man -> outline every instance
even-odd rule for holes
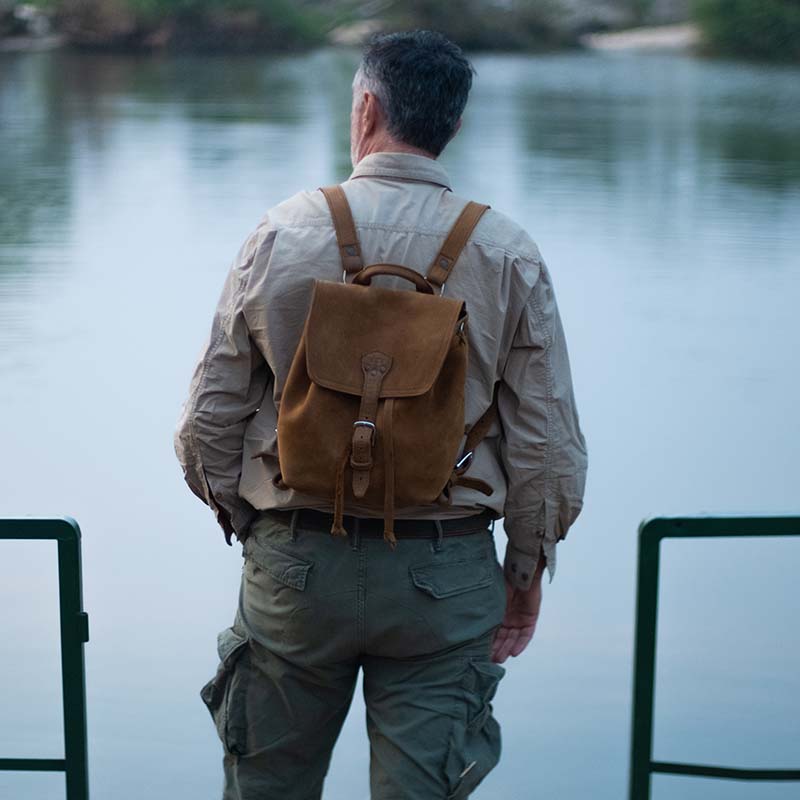
[[[176,436],[176,448],[191,489],[214,510],[228,540],[242,540],[245,562],[236,622],[219,636],[220,669],[202,692],[223,741],[226,800],[309,800],[320,797],[331,753],[362,669],[371,750],[370,777],[373,800],[466,798],[499,759],[500,735],[490,704],[508,656],[520,655],[531,639],[539,612],[543,568],[554,571],[556,546],[580,511],[587,457],[575,409],[565,342],[549,275],[534,243],[518,225],[491,209],[479,220],[446,285],[446,295],[465,300],[470,318],[465,422],[473,425],[490,406],[496,389],[499,418],[475,451],[468,475],[490,484],[490,496],[467,486],[454,486],[449,504],[397,509],[396,549],[382,540],[381,509],[346,507],[347,538],[330,536],[332,499],[299,495],[280,479],[276,434],[282,389],[305,322],[313,280],[342,280],[342,265],[330,213],[321,191],[300,193],[270,210],[240,251],[230,271]],[[467,201],[452,194],[446,172],[435,160],[459,129],[473,74],[460,49],[439,34],[420,31],[380,37],[367,49],[354,81],[351,126],[352,176],[343,186],[353,212],[364,263],[397,263],[421,270],[430,262]],[[496,561],[491,522],[502,515],[508,540],[503,570]]]

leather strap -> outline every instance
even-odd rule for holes
[[[344,271],[349,274],[359,272],[364,266],[361,254],[360,246],[350,207],[343,189],[340,185],[325,187],[320,187],[330,209]]]
[[[487,410],[476,422],[469,430],[466,437],[464,448],[464,454],[466,455],[474,452],[478,445],[483,441],[497,417],[497,397],[495,392],[492,402]]]
[[[384,540],[388,542],[393,549],[397,542],[394,530],[395,496],[395,472],[393,426],[394,398],[386,398],[384,412],[384,451],[385,473],[384,502]]]
[[[347,532],[343,525],[344,503],[344,494],[345,472],[349,460],[350,450],[350,445],[348,445],[337,466],[334,499],[334,512],[330,529],[330,533],[335,536],[346,536]]]
[[[377,410],[382,382],[392,365],[392,356],[376,351],[362,356],[362,369],[364,376],[364,381],[358,419],[354,424],[350,462],[353,473],[353,493],[356,498],[363,498],[369,486],[370,474],[373,465],[372,456],[372,449],[375,438]]]
[[[484,213],[488,210],[489,206],[469,201],[460,214],[429,269],[425,279],[437,288],[443,286],[449,277],[456,262],[474,229]]]
[[[367,267],[360,271],[353,279],[353,284],[360,285],[370,285],[373,277],[381,275],[386,275],[399,277],[414,283],[417,292],[431,294],[433,294],[433,288],[422,275],[414,270],[400,265],[386,264],[379,264]]]
[[[455,478],[452,484],[454,486],[460,486],[477,491],[487,496],[491,496],[494,490],[487,482],[477,478],[473,478],[463,475]]]
[[[472,462],[476,448],[484,440],[497,417],[497,387],[496,385],[491,404],[486,411],[467,432],[464,448],[461,456],[454,469],[440,500],[445,506],[450,504],[450,489],[454,486],[461,486],[478,491],[487,496],[493,495],[493,488],[486,482],[480,479],[464,476]]]

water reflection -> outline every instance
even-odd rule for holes
[[[224,547],[209,515],[184,490],[171,451],[171,430],[228,263],[265,209],[301,188],[312,188],[349,174],[348,117],[355,53],[326,50],[304,56],[160,59],[56,53],[0,56],[0,513],[71,513],[84,527],[86,602],[93,624],[88,656],[93,789],[98,797],[209,797],[219,785],[218,744],[195,692],[215,667],[214,634],[231,622],[239,565],[237,553]],[[625,795],[635,528],[641,517],[662,511],[782,512],[796,507],[796,309],[800,294],[800,75],[797,70],[699,61],[675,56],[570,55],[482,57],[465,125],[443,159],[458,191],[511,214],[531,229],[554,273],[571,348],[578,397],[592,461],[587,509],[563,548],[557,581],[548,588],[535,648],[511,668],[496,701],[504,725],[505,761],[475,797],[528,798],[533,779],[542,797],[617,799]],[[664,605],[666,712],[657,736],[666,758],[684,748],[687,760],[707,746],[709,725],[686,725],[668,704],[707,720],[738,723],[731,698],[773,698],[748,705],[747,726],[772,745],[772,758],[786,761],[799,734],[800,648],[779,616],[800,565],[796,547],[779,550],[699,549],[670,562],[670,603]],[[18,620],[7,631],[0,616],[0,706],[24,736],[0,725],[0,756],[45,742],[22,699],[38,696],[38,668],[23,667]],[[707,630],[682,624],[711,595],[720,620],[746,619],[762,636],[726,675],[712,658]],[[366,797],[367,751],[358,699],[333,760],[328,798]],[[44,577],[35,562],[0,557],[0,586],[36,585]],[[742,763],[765,756],[717,723],[712,740],[726,760]],[[40,800],[50,787],[0,774],[0,795]],[[29,628],[43,638],[54,635],[41,611],[47,598],[32,592]],[[718,696],[692,691],[698,667]],[[740,591],[757,564],[758,592]],[[723,797],[726,788],[703,784],[704,798]],[[791,798],[793,787],[776,787],[770,797]],[[757,664],[765,652],[772,652],[768,675]],[[761,694],[738,693],[756,679]]]
[[[5,64],[0,58],[0,281],[27,272],[27,261],[35,252],[35,245],[46,245],[69,230],[70,159],[73,146],[67,97],[53,80],[52,62],[42,60],[7,58]]]

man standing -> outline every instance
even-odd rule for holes
[[[464,301],[470,316],[465,422],[473,426],[497,400],[497,417],[469,458],[469,481],[451,488],[448,504],[396,509],[396,549],[383,541],[381,511],[350,504],[345,508],[347,537],[331,537],[332,499],[305,496],[285,486],[280,477],[276,430],[282,392],[303,328],[314,280],[342,280],[342,257],[325,197],[320,191],[300,193],[270,210],[242,247],[231,268],[176,436],[176,448],[190,488],[213,509],[229,543],[233,534],[243,543],[243,578],[235,622],[219,636],[220,668],[202,692],[224,744],[225,800],[319,799],[331,752],[348,709],[358,673],[362,670],[371,751],[370,777],[373,800],[430,800],[467,797],[499,760],[501,735],[490,705],[508,655],[518,656],[531,640],[540,608],[542,571],[555,569],[556,542],[564,537],[581,509],[587,455],[575,408],[565,341],[548,272],[534,243],[518,225],[491,209],[480,218],[452,271],[445,294]],[[430,263],[467,202],[453,193],[446,172],[435,160],[459,129],[473,70],[459,48],[439,34],[419,31],[382,36],[367,48],[353,84],[351,151],[354,172],[342,186],[353,215],[364,263],[397,263],[420,270]],[[508,539],[503,569],[496,560],[492,528],[501,516]]]

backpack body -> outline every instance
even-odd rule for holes
[[[470,202],[462,213],[426,276],[402,265],[378,264],[364,268],[350,209],[341,186],[323,189],[332,213],[343,263],[343,278],[354,275],[352,282],[315,281],[311,305],[281,398],[277,429],[281,482],[300,492],[332,500],[334,507],[333,534],[345,534],[342,524],[345,503],[369,507],[384,513],[384,537],[394,545],[393,523],[395,506],[417,506],[446,501],[448,487],[460,481],[459,451],[464,438],[464,393],[468,359],[467,314],[464,302],[444,296],[439,292],[475,225],[487,207]],[[372,277],[392,274],[412,282],[414,290],[397,290],[371,286]]]

